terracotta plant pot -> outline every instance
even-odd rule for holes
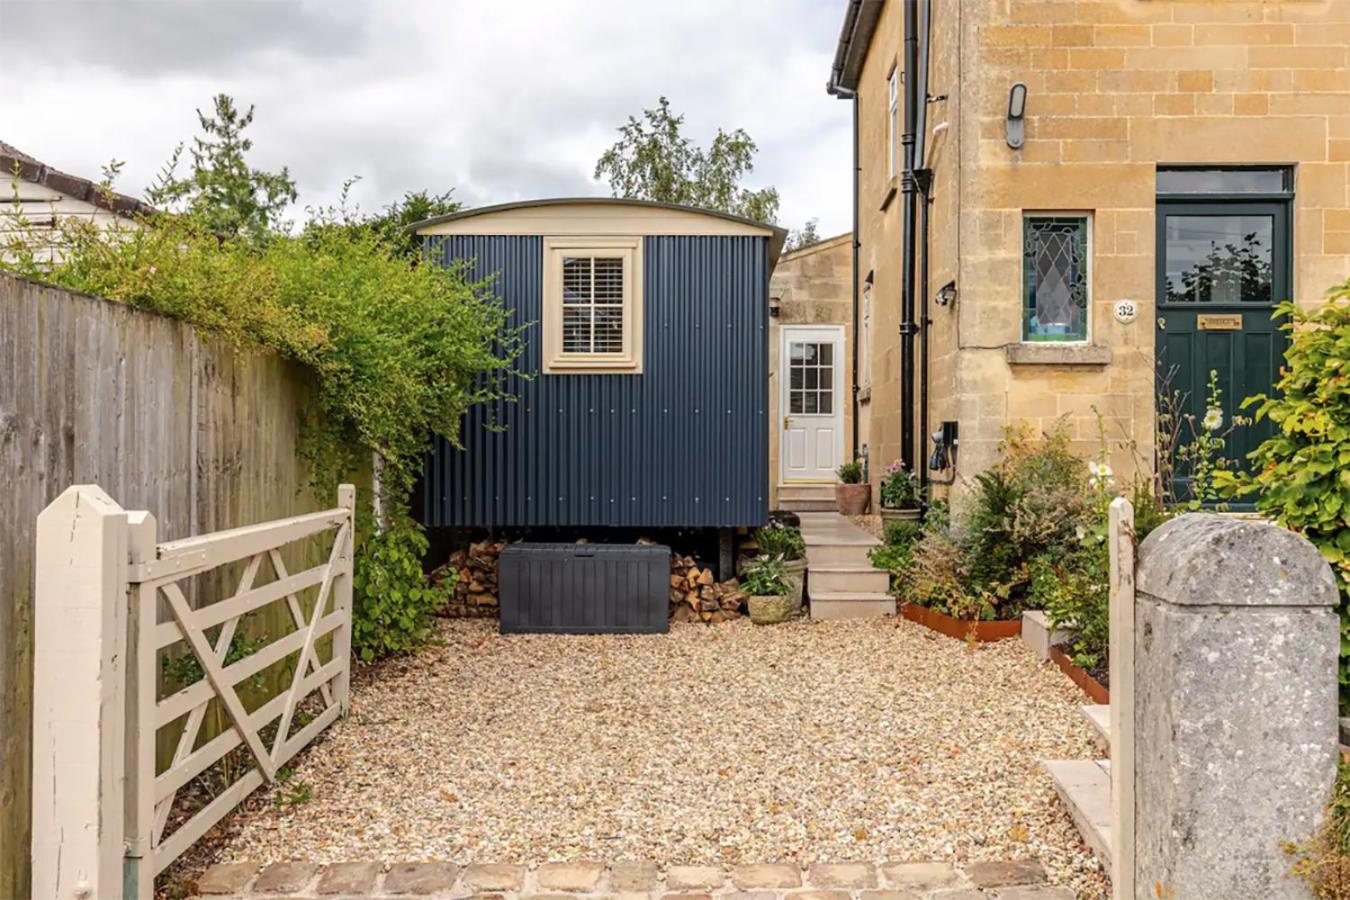
[[[1011,620],[973,621],[959,619],[942,612],[906,602],[901,608],[901,614],[907,619],[950,637],[962,640],[973,640],[977,642],[992,642],[1021,636],[1022,619]]]
[[[857,516],[866,513],[870,499],[870,484],[846,484],[840,483],[835,485],[835,493],[837,509],[840,514],[848,516]]]
[[[1050,657],[1067,676],[1094,702],[1100,704],[1109,704],[1110,700],[1109,689],[1101,685],[1091,674],[1074,664],[1071,658],[1056,646],[1051,646],[1050,651]]]
[[[761,625],[777,624],[787,621],[791,616],[791,598],[787,595],[778,595],[774,596],[752,596],[748,598],[748,605],[749,617],[754,624]]]
[[[881,517],[884,523],[888,523],[896,521],[905,521],[918,523],[921,519],[922,514],[920,509],[898,509],[883,506],[881,510]]]
[[[797,559],[783,562],[784,576],[788,583],[790,589],[788,595],[790,601],[792,616],[801,616],[803,604],[803,591],[807,568],[807,559]]]

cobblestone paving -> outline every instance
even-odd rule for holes
[[[533,868],[515,865],[483,864],[347,862],[322,866],[298,861],[263,866],[249,862],[216,865],[197,881],[197,896],[207,898],[301,898],[470,897],[497,900],[684,900],[936,900],[1074,900],[1070,889],[1046,884],[1046,872],[1034,858],[956,866],[941,862],[850,862],[813,865],[804,869],[794,864],[761,864],[732,866],[672,866],[662,871],[651,861],[549,863]]]

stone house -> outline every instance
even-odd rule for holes
[[[1315,303],[1350,274],[1350,212],[1346,190],[1350,150],[1350,0],[849,0],[830,82],[831,93],[853,102],[857,138],[856,231],[860,248],[855,276],[860,304],[876,309],[858,356],[868,361],[857,413],[869,447],[872,478],[894,457],[919,464],[941,496],[993,463],[1006,427],[1024,422],[1045,430],[1062,421],[1081,452],[1096,453],[1103,428],[1118,472],[1153,468],[1157,394],[1180,390],[1189,411],[1203,415],[1207,381],[1215,373],[1227,419],[1243,398],[1269,390],[1282,358],[1283,338],[1271,316],[1275,302]],[[1261,439],[1263,427],[1247,427],[1230,436],[1230,453],[1244,454]]]
[[[852,233],[847,233],[783,253],[773,271],[769,291],[769,468],[771,483],[771,508],[779,508],[781,499],[796,509],[831,508],[836,467],[856,454],[861,444],[854,413],[853,388],[855,372],[852,289]]]

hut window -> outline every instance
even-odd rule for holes
[[[641,368],[641,282],[641,238],[575,238],[553,237],[544,239],[544,371],[572,373],[594,371],[638,372]]]

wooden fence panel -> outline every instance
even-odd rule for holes
[[[127,508],[154,510],[161,541],[306,513],[332,503],[308,490],[309,475],[300,462],[297,445],[301,418],[314,394],[305,371],[269,354],[242,354],[217,341],[201,337],[189,325],[119,304],[0,273],[0,562],[0,897],[29,897],[34,531],[37,515],[69,485],[95,482]],[[285,558],[291,571],[300,572],[324,560],[304,551]],[[275,621],[290,626],[290,614],[275,604]],[[243,564],[223,571],[237,583]]]

